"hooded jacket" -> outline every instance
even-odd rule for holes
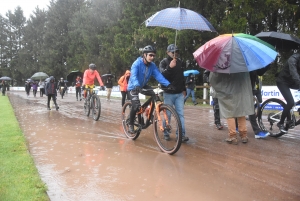
[[[300,54],[298,53],[296,53],[289,57],[283,68],[279,73],[277,76],[276,82],[282,83],[286,84],[289,88],[294,89],[300,89]]]
[[[128,70],[126,70],[125,74],[119,78],[121,79],[118,80],[118,84],[120,85],[120,91],[125,91],[126,93],[127,89],[128,83],[130,76],[130,71]]]
[[[170,83],[160,72],[157,67],[153,62],[149,63],[148,67],[143,61],[143,59],[144,58],[140,57],[136,59],[136,61],[132,64],[131,71],[131,75],[129,81],[127,90],[129,91],[134,89],[134,88],[138,86],[142,88],[146,85],[152,75],[160,84],[161,84],[164,86],[168,86]]]
[[[50,95],[57,95],[56,87],[56,83],[55,83],[53,75],[52,77],[51,75],[49,80],[46,84],[45,89],[45,93],[47,96]],[[53,79],[53,83],[52,81]]]

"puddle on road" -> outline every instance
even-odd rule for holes
[[[128,140],[123,133],[120,114],[121,108],[120,100],[106,102],[102,98],[102,111],[100,120],[96,122],[92,119],[83,115],[82,102],[76,102],[75,97],[70,94],[62,100],[58,98],[59,110],[46,111],[46,98],[26,98],[24,93],[11,93],[10,99],[15,111],[16,116],[24,133],[28,143],[29,150],[33,157],[42,179],[48,185],[48,195],[52,201],[70,200],[86,200],[90,201],[106,200],[186,200],[283,200],[287,198],[294,200],[300,197],[299,159],[290,154],[289,148],[281,152],[284,156],[282,161],[278,161],[278,153],[271,150],[275,144],[278,148],[287,142],[271,139],[254,143],[255,139],[250,139],[250,143],[246,145],[231,146],[223,142],[227,131],[216,131],[204,118],[213,118],[210,110],[204,111],[201,118],[198,112],[192,108],[186,108],[186,124],[188,135],[191,139],[187,145],[183,144],[179,151],[173,157],[160,152],[153,138],[152,129],[144,130],[136,141]],[[294,143],[289,146],[299,155],[300,151]],[[280,173],[285,166],[285,173]],[[199,121],[195,121],[195,117],[200,118]]]

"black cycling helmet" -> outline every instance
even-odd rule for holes
[[[96,68],[96,65],[92,63],[90,65],[89,63],[89,68],[93,70],[97,69]]]
[[[175,51],[179,51],[178,47],[173,44],[170,44],[167,48],[167,52],[171,52],[174,53]]]
[[[144,47],[142,51],[143,55],[145,53],[151,53],[149,52],[156,53],[156,49],[150,45],[148,45]]]

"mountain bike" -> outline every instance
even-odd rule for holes
[[[177,152],[181,146],[182,138],[182,127],[180,119],[176,111],[172,106],[162,103],[159,97],[158,93],[154,93],[145,103],[140,106],[137,112],[134,121],[135,134],[128,133],[128,127],[130,119],[130,113],[132,106],[132,102],[126,102],[122,109],[122,124],[125,135],[129,138],[133,140],[138,138],[142,130],[148,128],[153,123],[154,135],[155,139],[159,147],[162,151],[171,155]],[[170,140],[165,140],[164,135],[166,134],[170,136]],[[143,92],[151,90],[153,91],[153,89],[143,89],[142,93]]]
[[[87,96],[84,101],[84,112],[86,116],[88,116],[90,115],[90,111],[92,111],[93,119],[96,121],[98,121],[101,113],[101,104],[99,96],[96,94],[94,88],[91,88],[89,87],[84,89],[87,91]]]
[[[65,89],[66,90],[64,86],[60,86],[59,91],[62,98],[62,100],[65,93]]]
[[[275,137],[279,137],[285,134],[284,132],[281,132],[277,126],[277,124],[280,120],[283,109],[286,107],[286,102],[285,104],[282,100],[275,98],[270,98],[263,102],[259,110],[258,111],[258,120],[259,126],[262,130],[270,132],[270,136]],[[292,129],[296,126],[300,124],[300,119],[296,120],[296,116],[297,117],[299,118],[300,112],[300,101],[297,101],[293,107],[290,111],[291,119],[291,121],[285,121],[284,123],[286,131],[290,129]]]

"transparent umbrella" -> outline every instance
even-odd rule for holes
[[[42,72],[38,72],[34,74],[31,78],[31,79],[36,80],[43,80],[49,77],[46,73]]]

